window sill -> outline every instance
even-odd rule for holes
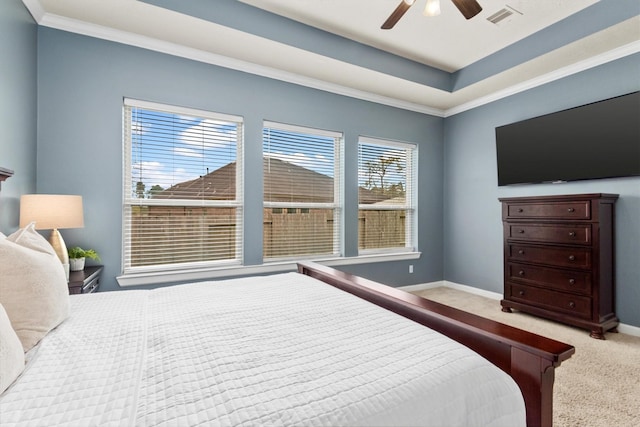
[[[283,261],[251,266],[241,266],[237,265],[220,267],[213,267],[196,269],[155,272],[133,273],[117,276],[116,279],[120,287],[127,287],[196,281],[209,280],[221,278],[229,278],[244,276],[285,272],[297,270],[296,261]],[[421,252],[397,252],[399,253],[368,254],[355,257],[349,257],[318,259],[312,260],[321,264],[332,267],[336,266],[351,265],[419,259]]]

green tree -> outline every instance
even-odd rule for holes
[[[138,181],[136,184],[136,190],[135,190],[137,198],[145,198],[145,185],[142,181]]]
[[[148,198],[152,198],[157,194],[163,191],[164,189],[160,185],[156,184],[157,185],[152,186],[150,190],[148,190],[147,195]]]
[[[367,161],[365,165],[367,169],[368,178],[365,184],[366,188],[384,194],[397,192],[397,187],[395,184],[391,186],[386,185],[385,179],[388,173],[395,168],[396,173],[401,173],[404,169],[400,157],[394,156],[380,156],[376,161]],[[402,192],[405,191],[401,188]]]

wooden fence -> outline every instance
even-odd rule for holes
[[[129,230],[131,241],[131,265],[136,266],[236,259],[241,249],[236,227],[237,209],[231,208],[153,206],[134,206],[132,210],[132,220]],[[263,219],[263,255],[264,259],[287,257],[333,254],[338,230],[334,232],[334,211],[330,209],[279,209],[265,208]],[[358,221],[359,249],[405,247],[405,211],[379,210],[360,210]],[[252,236],[245,236],[245,240],[251,245]]]

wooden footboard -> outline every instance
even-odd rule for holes
[[[397,289],[311,262],[300,262],[298,266],[298,272],[315,278],[410,319],[450,337],[475,351],[509,374],[519,386],[523,394],[526,407],[527,426],[552,426],[552,397],[554,377],[554,369],[576,352],[573,346],[506,325],[432,301],[425,299]]]

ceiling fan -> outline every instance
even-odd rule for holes
[[[402,0],[386,21],[382,24],[381,29],[392,29],[400,19],[415,2],[415,0]],[[466,19],[470,19],[482,11],[482,8],[476,0],[451,0]],[[425,9],[425,14],[428,14],[428,10],[431,5],[435,6],[437,3],[437,8],[438,12],[433,14],[439,13],[439,2],[432,0],[427,0],[427,9]]]

